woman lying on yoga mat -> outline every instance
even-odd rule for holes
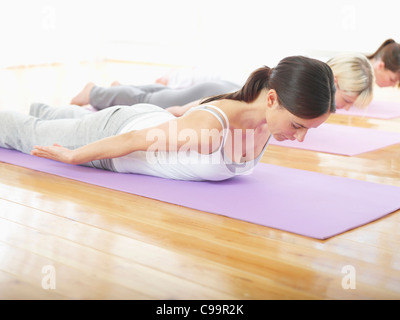
[[[380,87],[389,87],[400,86],[400,44],[396,43],[393,39],[389,39],[384,41],[380,47],[372,54],[366,57],[371,61],[374,68],[375,75],[376,79],[376,84]]]
[[[335,100],[337,109],[350,109],[350,107],[354,106],[361,109],[369,105],[373,97],[374,77],[374,73],[372,65],[364,55],[356,53],[343,53],[332,58],[327,63],[332,69],[334,76],[336,89]],[[201,100],[197,100],[187,104],[181,107],[177,106],[167,108],[167,110],[177,116],[181,116],[188,110],[194,106],[198,105]]]
[[[78,164],[120,172],[144,174],[179,180],[223,180],[242,174],[248,174],[259,161],[263,154],[271,135],[278,140],[303,140],[308,130],[320,126],[335,109],[335,89],[333,73],[327,64],[317,60],[299,56],[282,59],[275,68],[262,67],[254,71],[241,89],[233,93],[216,96],[207,99],[181,117],[176,117],[158,106],[147,104],[138,104],[134,106],[115,106],[94,113],[78,106],[71,106],[56,108],[40,104],[32,104],[30,116],[10,111],[0,111],[0,147],[14,149],[37,156],[72,164]]]
[[[239,90],[241,86],[227,81],[219,80],[208,81],[184,88],[170,88],[161,84],[152,84],[139,86],[127,85],[122,85],[115,82],[111,87],[101,87],[97,86],[93,83],[88,83],[79,94],[70,101],[72,105],[84,106],[89,104],[98,110],[118,105],[131,105],[139,103],[147,103],[156,105],[163,108],[167,108],[173,106],[181,106],[193,101],[201,99],[205,97],[231,92]]]
[[[120,105],[132,105],[138,103],[147,103],[154,104],[160,107],[165,108],[176,116],[180,116],[190,108],[206,97],[230,92],[238,90],[240,86],[230,82],[219,80],[195,84],[186,88],[172,89],[160,84],[153,84],[142,86],[116,85],[106,88],[97,86],[93,83],[88,83],[80,93],[72,99],[71,104],[82,106],[90,104],[97,109],[103,109],[111,106]],[[368,60],[364,55],[356,53],[347,53],[338,55],[326,63],[332,68],[335,78],[335,84],[337,88],[335,97],[337,109],[345,108],[347,110],[353,105],[359,108],[364,108],[371,102],[373,95],[374,74],[372,66]]]

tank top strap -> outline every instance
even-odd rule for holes
[[[227,133],[229,129],[229,120],[225,113],[219,108],[213,105],[205,104],[206,105],[201,105],[191,108],[186,114],[193,111],[198,110],[203,110],[208,112],[215,116],[215,117],[220,123],[223,129],[223,142],[221,146],[225,145],[226,140],[228,135]]]
[[[188,113],[197,110],[204,110],[209,112],[215,116],[219,121],[221,124],[223,129],[229,129],[229,122],[228,118],[224,112],[219,108],[213,105],[209,105],[207,104],[205,105],[201,105],[191,108]]]
[[[228,118],[224,112],[219,108],[213,105],[204,105],[205,110],[213,110],[213,113],[220,119],[223,119],[225,123],[223,126],[224,129],[228,130],[230,125],[229,126],[229,122]],[[222,115],[222,118],[221,117]]]

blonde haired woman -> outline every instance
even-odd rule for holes
[[[373,66],[364,55],[356,53],[344,53],[336,56],[329,60],[327,63],[332,69],[335,79],[336,93],[335,97],[337,109],[344,109],[348,110],[353,105],[358,108],[364,108],[369,105],[373,97],[373,90],[375,78]]]
[[[336,109],[348,109],[353,106],[361,109],[367,107],[373,99],[373,91],[375,79],[373,66],[370,62],[364,55],[357,53],[342,53],[330,59],[327,63],[332,70],[334,75],[336,91],[335,95]],[[203,101],[201,100],[197,100],[182,106],[173,106],[165,109],[167,110],[176,116],[181,116],[191,108],[196,106]]]
[[[96,86],[92,83],[87,84],[83,90],[75,97],[72,99],[71,104],[82,106],[90,104],[97,109],[103,109],[117,105],[133,105],[139,103],[149,103],[154,104],[165,109],[176,116],[181,116],[189,109],[199,104],[204,99],[211,96],[232,92],[239,90],[240,86],[230,82],[229,81],[206,81],[187,88],[175,89],[170,88],[157,84],[141,86],[129,86],[125,85],[113,86],[106,88]],[[344,109],[348,110],[353,105],[359,108],[365,108],[371,101],[373,97],[374,75],[374,69],[368,58],[361,54],[357,53],[343,53],[332,58],[327,63],[331,68],[335,77],[336,93],[335,99],[337,109]]]

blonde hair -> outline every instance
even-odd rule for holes
[[[373,67],[368,59],[364,55],[356,53],[343,53],[332,58],[326,63],[330,66],[337,81],[338,89],[342,90],[351,95],[357,95],[354,105],[358,108],[364,108],[369,105],[373,98],[373,88],[375,80],[374,71]]]

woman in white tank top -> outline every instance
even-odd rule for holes
[[[271,135],[277,140],[294,140],[303,141],[308,130],[320,126],[335,110],[335,86],[332,71],[325,62],[301,56],[283,58],[275,68],[264,67],[257,69],[251,74],[242,88],[235,92],[212,97],[201,102],[200,106],[193,108],[182,117],[175,117],[163,109],[153,105],[138,105],[133,108],[121,106],[107,112],[108,116],[124,118],[125,109],[136,109],[136,115],[127,121],[112,134],[99,140],[74,148],[58,145],[44,146],[37,142],[30,154],[72,164],[82,164],[108,161],[110,170],[153,175],[168,178],[186,180],[222,180],[250,172],[262,155]],[[106,120],[104,126],[114,122]]]

